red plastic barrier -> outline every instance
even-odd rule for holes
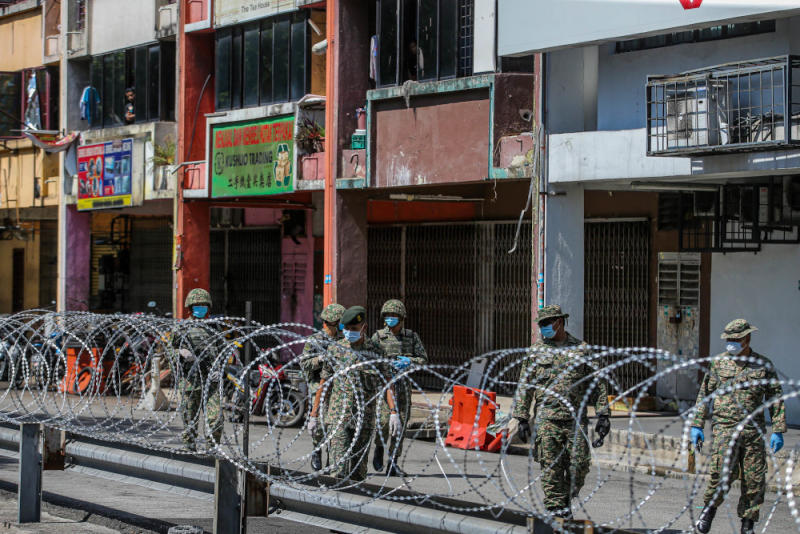
[[[494,444],[496,440],[495,436],[487,432],[487,427],[495,422],[496,402],[496,393],[469,388],[462,386],[454,386],[453,397],[450,401],[452,408],[452,413],[449,423],[449,428],[445,443],[448,446],[464,449],[472,449],[489,450],[489,446]],[[480,414],[476,423],[476,416],[480,404]]]

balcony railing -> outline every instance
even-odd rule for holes
[[[796,147],[800,145],[800,56],[782,56],[773,58],[731,63],[668,76],[649,76],[647,86],[647,154],[657,156],[682,156]]]

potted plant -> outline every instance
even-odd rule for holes
[[[306,154],[301,157],[302,171],[301,178],[307,180],[321,180],[325,178],[324,146],[325,134],[324,127],[318,124],[310,118],[304,118],[300,123],[295,138],[298,148]]]
[[[176,144],[171,136],[167,136],[162,143],[154,143],[153,167],[153,191],[158,191],[167,190],[168,186],[168,180],[169,166],[173,165],[175,160]]]

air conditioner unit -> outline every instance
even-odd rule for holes
[[[667,149],[716,146],[730,142],[727,102],[729,91],[729,84],[720,81],[704,80],[691,86],[668,89],[665,96],[666,112],[666,145]]]

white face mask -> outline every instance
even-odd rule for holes
[[[730,354],[735,356],[740,354],[744,350],[741,342],[731,341],[727,341],[726,346],[726,351]]]

